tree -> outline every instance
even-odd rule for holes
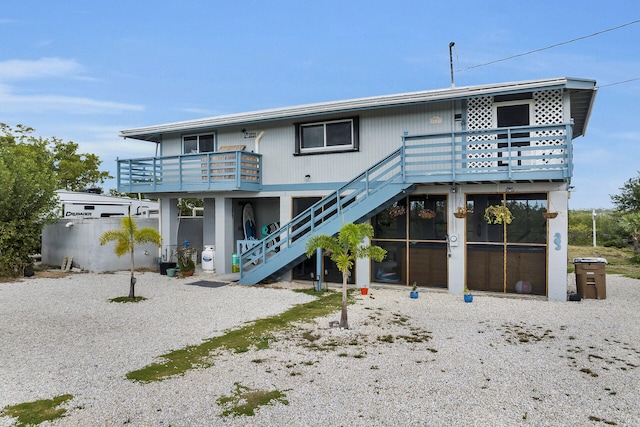
[[[114,250],[115,254],[119,257],[128,253],[130,254],[131,266],[130,288],[128,298],[135,299],[135,287],[136,279],[134,276],[135,265],[134,264],[134,252],[136,244],[154,243],[159,246],[161,245],[161,237],[158,231],[151,227],[146,227],[139,230],[136,223],[130,216],[122,218],[122,230],[110,230],[103,233],[100,238],[100,245],[104,245],[112,241],[116,242]]]
[[[53,167],[57,177],[58,185],[58,189],[63,189],[71,191],[81,191],[87,188],[95,185],[104,183],[105,180],[112,178],[107,171],[99,171],[99,167],[102,163],[97,155],[89,153],[77,153],[78,148],[78,144],[71,141],[65,143],[60,139],[53,137],[51,142],[53,157]]]
[[[625,212],[635,212],[640,211],[640,171],[639,175],[626,181],[624,185],[620,189],[621,193],[616,195],[610,195],[611,199],[617,210]]]
[[[382,261],[386,255],[386,250],[378,246],[367,245],[362,243],[365,238],[369,239],[373,237],[374,230],[370,224],[364,223],[360,224],[346,223],[338,233],[337,237],[325,235],[313,235],[307,242],[305,248],[306,256],[311,257],[318,248],[323,249],[325,254],[329,256],[331,260],[335,262],[338,268],[342,273],[343,280],[342,293],[342,307],[341,318],[339,326],[344,329],[348,329],[347,309],[347,283],[350,272],[354,265],[355,259],[366,258],[370,258],[376,261]]]
[[[633,212],[623,215],[621,218],[620,224],[624,231],[629,234],[633,242],[634,254],[640,253],[640,212]]]
[[[58,200],[54,190],[59,189],[78,190],[103,181],[109,177],[108,173],[97,171],[101,161],[93,154],[76,154],[78,145],[71,142],[65,143],[55,137],[50,140],[33,136],[34,129],[20,124],[13,128],[0,122],[0,182],[3,190],[0,194],[0,275],[17,276],[33,263],[30,255],[39,252],[41,233],[44,225],[56,219]]]
[[[51,166],[51,155],[47,148],[47,141],[30,135],[33,129],[18,125],[15,130],[0,122],[0,181],[2,188],[0,195],[0,275],[16,277],[24,273],[25,268],[31,266],[33,262],[30,256],[39,251],[41,233],[44,225],[55,220],[57,213],[56,178]]]

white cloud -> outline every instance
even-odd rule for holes
[[[77,77],[81,75],[84,69],[76,60],[72,59],[50,58],[43,58],[36,60],[22,60],[16,59],[0,61],[0,81],[12,81],[47,78],[62,78]]]
[[[78,114],[103,113],[120,113],[126,111],[144,111],[144,106],[140,105],[98,100],[85,97],[77,97],[53,95],[24,95],[14,94],[7,85],[0,85],[0,113],[12,113],[25,112],[32,113],[37,112],[54,111]]]

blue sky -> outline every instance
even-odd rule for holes
[[[455,84],[461,86],[566,76],[595,79],[600,87],[586,136],[575,140],[574,190],[570,202],[571,209],[611,207],[610,195],[640,171],[640,80],[608,86],[613,83],[640,78],[640,22],[561,46],[486,66],[476,66],[592,34],[640,19],[640,1],[479,1],[434,2],[421,0],[401,1],[303,1],[283,0],[261,1],[150,0],[70,1],[3,0],[0,18],[0,122],[11,125],[22,124],[36,128],[36,135],[77,142],[82,152],[93,152],[101,158],[103,168],[115,176],[115,159],[154,155],[154,144],[118,138],[122,129],[274,107],[450,87],[448,42],[454,41]],[[104,189],[115,187],[115,181],[108,181]]]

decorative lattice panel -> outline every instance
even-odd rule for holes
[[[535,125],[552,124],[559,124],[563,123],[564,116],[563,111],[563,94],[561,89],[546,91],[538,91],[533,93],[533,97],[535,105]],[[548,146],[561,145],[564,139],[554,139],[553,136],[562,136],[565,134],[564,130],[552,130],[548,131],[541,131],[533,133],[535,137],[550,137],[547,139],[531,142],[535,146]],[[537,155],[545,156],[558,155],[564,154],[565,149],[545,149],[536,151]],[[564,160],[557,158],[546,158],[536,161],[537,164],[562,164]]]
[[[478,168],[495,166],[497,162],[484,159],[491,159],[496,157],[496,153],[486,153],[484,150],[497,148],[497,143],[493,142],[487,142],[495,139],[495,135],[470,135],[468,138],[468,151],[478,150],[477,154],[472,152],[467,154],[468,163],[467,168]],[[493,127],[492,97],[469,98],[467,105],[467,129],[472,130],[489,129]]]

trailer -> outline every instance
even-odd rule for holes
[[[159,217],[159,202],[141,198],[135,199],[133,198],[109,196],[90,191],[81,192],[77,192],[62,190],[57,190],[56,193],[59,198],[59,203],[60,217],[65,219],[84,218],[97,218],[120,217],[128,216],[137,217],[155,218]]]

